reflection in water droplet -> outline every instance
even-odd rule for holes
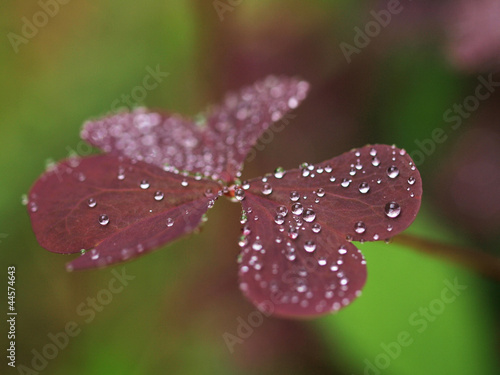
[[[315,233],[319,233],[321,230],[321,225],[318,223],[316,223],[312,225],[312,231]]]
[[[301,215],[303,212],[303,207],[301,203],[294,203],[291,208],[294,215]]]
[[[242,189],[239,188],[235,190],[235,198],[239,201],[241,201],[245,199],[245,191]]]
[[[263,184],[262,193],[265,195],[270,195],[272,192],[272,187],[269,183],[265,183]]]
[[[354,227],[356,233],[361,234],[365,232],[366,230],[366,225],[361,221],[360,221],[356,223]]]
[[[110,220],[109,221],[109,217],[105,214],[101,214],[98,219],[99,223],[100,224],[104,226],[108,224]]]
[[[307,252],[311,253],[315,251],[316,247],[315,241],[309,240],[304,243],[304,248]]]
[[[359,189],[360,193],[365,194],[369,192],[370,188],[369,184],[365,182],[363,182],[359,185]]]
[[[385,214],[390,218],[395,218],[399,216],[401,212],[401,208],[400,205],[395,202],[390,202],[385,205]]]
[[[307,208],[304,212],[303,219],[307,222],[312,222],[315,220],[316,216],[316,215],[313,209]]]
[[[387,175],[391,178],[395,178],[399,176],[399,169],[396,167],[394,166],[392,166],[387,169]]]

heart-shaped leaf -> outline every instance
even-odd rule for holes
[[[100,155],[82,159],[74,158],[58,164],[40,178],[29,193],[29,210],[34,231],[40,244],[48,250],[60,253],[75,253],[85,250],[90,250],[69,264],[70,269],[78,269],[109,265],[136,257],[194,230],[199,224],[203,215],[218,196],[219,185],[208,180],[199,180],[189,177],[166,172],[155,166],[140,162],[133,162],[126,158],[107,155]]]
[[[124,112],[86,123],[81,133],[83,139],[109,153],[125,156],[132,159],[139,160],[162,167],[167,165],[215,179],[230,182],[237,176],[248,153],[259,137],[272,123],[278,121],[287,113],[298,106],[305,97],[309,86],[306,82],[291,78],[270,76],[234,94],[228,94],[222,105],[214,107],[205,115],[201,116],[198,122],[185,119],[178,115],[151,112],[144,108],[138,108],[131,112]]]
[[[275,314],[289,316],[315,316],[336,310],[348,304],[360,293],[366,278],[366,269],[363,256],[350,241],[371,241],[389,238],[407,228],[413,221],[420,207],[422,188],[419,174],[406,152],[397,148],[383,145],[374,145],[354,150],[317,165],[304,165],[299,169],[286,172],[278,170],[274,175],[250,181],[235,193],[242,201],[246,221],[240,243],[243,247],[240,268],[241,289],[256,306],[268,307],[271,302]]]

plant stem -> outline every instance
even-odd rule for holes
[[[475,271],[490,278],[500,281],[500,258],[496,257],[478,249],[467,248],[443,243],[431,240],[408,234],[401,234],[392,238],[393,242],[401,244],[422,252],[450,260]]]

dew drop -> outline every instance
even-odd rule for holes
[[[380,164],[380,159],[377,158],[379,157],[374,156],[376,157],[373,157],[372,161],[372,165],[376,167],[378,167]]]
[[[296,240],[299,234],[297,228],[293,227],[290,227],[288,231],[288,235],[291,239]]]
[[[385,214],[390,218],[395,218],[399,216],[401,212],[401,208],[400,205],[395,202],[390,202],[385,205]]]
[[[392,166],[387,169],[387,174],[389,177],[390,178],[395,178],[399,176],[399,169],[397,167],[393,166]]]
[[[299,200],[300,196],[300,194],[296,191],[292,191],[290,194],[290,200],[293,202],[295,202]]]
[[[301,215],[303,212],[303,207],[301,203],[294,203],[291,208],[294,215]]]
[[[344,178],[341,183],[341,186],[345,188],[346,188],[350,185],[351,181],[351,180]]]
[[[88,206],[91,208],[95,207],[97,203],[95,199],[93,198],[89,198],[87,202]]]
[[[272,186],[268,183],[264,183],[263,186],[262,190],[262,194],[266,195],[270,195],[272,192]]]
[[[172,218],[168,218],[166,222],[167,227],[172,227],[174,224],[174,220]]]
[[[243,180],[242,187],[244,190],[248,190],[250,188],[250,184],[246,179],[244,182]]]
[[[325,194],[325,190],[323,188],[319,188],[316,192],[316,195],[321,198],[322,196],[323,198]]]
[[[316,223],[312,225],[312,231],[315,233],[319,233],[321,230],[321,225],[318,223]]]
[[[338,249],[338,253],[341,255],[345,255],[347,253],[347,249],[343,246],[342,246]]]
[[[274,220],[276,224],[281,225],[283,224],[285,220],[283,215],[282,214],[278,214],[276,215]]]
[[[316,215],[313,209],[308,208],[304,210],[304,212],[303,219],[307,222],[312,222],[315,220],[316,216]]]
[[[239,188],[235,190],[235,196],[236,200],[241,201],[245,199],[245,191],[243,189]]]
[[[370,188],[369,184],[365,182],[363,182],[359,185],[359,189],[360,193],[365,194],[369,192]]]
[[[98,219],[99,223],[100,224],[104,226],[108,224],[109,222],[110,221],[108,216],[104,214],[101,214]]]
[[[160,191],[156,191],[154,195],[154,199],[157,201],[161,201],[164,197],[164,193]]]
[[[190,184],[188,182],[187,179],[183,179],[181,182],[181,186],[186,187]]]
[[[327,262],[326,258],[322,257],[321,257],[319,258],[318,259],[318,265],[323,266],[324,266],[328,263]]]
[[[28,199],[27,195],[25,194],[24,193],[21,197],[21,201],[22,205],[26,206],[27,205],[29,200]]]
[[[366,230],[366,225],[361,220],[354,225],[354,229],[356,233],[361,234],[365,232]]]
[[[282,206],[279,206],[276,210],[277,213],[282,215],[285,216],[288,214],[288,210],[285,206],[281,205]]]
[[[94,260],[98,260],[100,255],[97,251],[98,250],[92,249],[91,252],[91,259]]]
[[[149,182],[146,180],[142,180],[140,183],[140,188],[146,190],[144,189],[148,189],[150,186]]]
[[[285,172],[284,168],[280,167],[278,167],[274,172],[274,177],[278,179],[279,179],[283,178],[286,172]]]
[[[311,253],[315,251],[316,247],[316,245],[313,240],[309,240],[304,243],[304,248],[307,252]]]
[[[389,232],[393,230],[393,226],[390,224],[388,224],[387,227],[387,231]]]
[[[329,182],[335,182],[336,180],[337,179],[333,176],[331,176],[329,180],[331,181]]]
[[[326,173],[331,173],[333,169],[332,169],[331,165],[326,165],[324,169]]]
[[[260,251],[262,248],[263,247],[260,241],[255,241],[252,246],[253,250],[258,251]]]
[[[408,179],[408,184],[410,185],[414,185],[415,181],[416,183],[416,178],[412,176],[411,175]]]
[[[370,151],[370,155],[374,157],[375,155],[376,157],[377,153],[376,149],[372,148]]]

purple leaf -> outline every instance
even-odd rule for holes
[[[155,166],[140,162],[133,162],[125,158],[106,155],[99,155],[81,159],[69,159],[57,165],[41,177],[30,191],[28,208],[31,218],[33,229],[41,246],[51,251],[61,253],[77,253],[83,249],[88,251],[82,256],[69,264],[69,269],[78,269],[109,265],[143,255],[151,250],[194,230],[199,224],[203,215],[218,196],[219,184],[206,180],[197,180],[193,178],[166,172]]]
[[[351,151],[325,162],[315,165],[303,165],[300,169],[283,172],[278,170],[274,175],[249,181],[243,197],[242,189],[236,192],[242,202],[247,219],[240,244],[243,248],[240,266],[241,288],[253,303],[264,308],[272,307],[275,314],[287,316],[314,316],[334,311],[348,304],[360,293],[366,278],[366,268],[362,255],[350,241],[371,241],[389,238],[407,228],[413,221],[420,207],[422,189],[420,176],[410,158],[403,150],[383,145],[374,145]]]
[[[269,76],[263,80],[243,89],[238,94],[228,94],[222,105],[215,107],[197,123],[179,116],[152,112],[142,108],[129,112],[124,112],[98,120],[86,122],[81,134],[83,139],[109,153],[147,162],[159,166],[170,165],[179,169],[230,182],[237,176],[248,153],[259,137],[272,123],[278,121],[287,113],[298,106],[305,97],[309,87],[306,82],[291,78]]]

